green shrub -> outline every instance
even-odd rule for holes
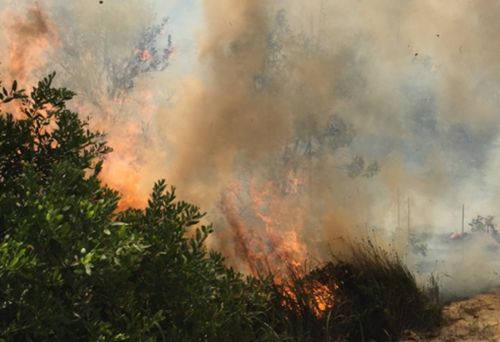
[[[14,85],[2,92],[1,103],[17,102],[17,115],[3,114],[0,118],[0,340],[62,340],[66,341],[109,340],[165,340],[169,341],[202,340],[253,340],[272,334],[272,329],[261,323],[271,291],[265,289],[270,283],[252,278],[244,279],[241,275],[226,267],[220,254],[206,251],[204,242],[213,227],[198,224],[203,215],[194,205],[176,200],[174,188],[168,189],[163,180],[155,185],[146,209],[117,212],[118,193],[100,184],[98,177],[104,155],[110,152],[101,133],[91,132],[77,114],[67,109],[65,103],[75,94],[63,88],[53,88],[53,74],[40,82],[28,97]]]

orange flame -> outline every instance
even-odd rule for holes
[[[254,274],[270,271],[284,277],[290,268],[300,268],[306,258],[307,250],[301,235],[305,225],[305,211],[301,209],[300,196],[294,196],[299,190],[297,185],[303,183],[299,180],[292,180],[293,191],[283,192],[277,182],[271,181],[259,183],[256,179],[252,179],[246,188],[241,182],[234,182],[224,195],[221,208],[231,229],[233,230],[237,257],[241,260],[247,270]]]
[[[334,284],[332,288],[327,285],[315,280],[304,278],[304,275],[295,275],[292,281],[288,281],[282,288],[285,296],[282,300],[281,305],[287,309],[299,312],[305,309],[312,312],[315,316],[319,318],[326,312],[330,311],[336,305],[334,292],[338,287]]]
[[[154,96],[146,91],[139,91],[140,96],[134,97],[134,99],[128,98],[109,99],[103,98],[100,102],[101,115],[92,121],[93,128],[106,131],[106,138],[108,145],[114,150],[106,159],[100,179],[109,186],[119,191],[122,196],[119,205],[119,209],[125,209],[130,207],[141,208],[146,205],[147,197],[152,184],[143,184],[146,170],[150,167],[143,161],[149,150],[148,125],[157,109],[150,97]],[[116,115],[124,110],[134,112],[133,116],[122,116]]]
[[[139,51],[141,61],[148,61],[152,59],[152,55],[149,50],[146,49],[142,51]]]

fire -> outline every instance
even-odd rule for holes
[[[318,281],[307,277],[306,275],[299,275],[295,274],[292,278],[292,280],[288,280],[286,284],[282,287],[284,295],[281,305],[296,312],[303,312],[304,310],[312,312],[315,316],[319,318],[324,314],[334,308],[335,304],[335,291],[338,287],[334,284],[329,286]]]
[[[301,207],[301,197],[296,195],[283,193],[278,183],[274,181],[259,182],[252,178],[246,186],[241,182],[234,182],[228,189],[224,195],[221,208],[233,232],[237,248],[237,255],[247,270],[254,274],[270,271],[276,274],[284,276],[290,267],[299,269],[307,257],[307,250],[301,236],[302,231],[306,223],[304,211]]]
[[[138,51],[140,57],[139,58],[143,61],[148,61],[152,59],[153,57],[150,51],[146,49],[142,51]]]
[[[252,207],[255,214],[264,224],[264,231],[271,247],[271,257],[274,263],[274,268],[279,269],[286,263],[295,267],[299,266],[306,260],[306,248],[300,236],[305,225],[305,212],[300,206],[300,197],[294,196],[280,195],[279,190],[274,182],[267,182],[260,186],[255,179],[251,181],[250,190],[250,195],[252,202]]]
[[[122,196],[119,205],[119,210],[131,207],[141,208],[145,206],[147,197],[152,184],[143,184],[144,176],[150,165],[147,164],[150,159],[148,153],[150,143],[147,130],[157,107],[151,99],[153,95],[145,91],[140,91],[138,96],[113,99],[101,98],[100,107],[104,114],[92,121],[93,128],[106,131],[106,139],[113,152],[106,157],[101,177],[104,183],[120,192]],[[118,114],[123,111],[134,111],[134,116],[126,116],[122,117]]]
[[[320,283],[316,281],[317,282],[313,282],[311,291],[314,297],[315,306],[313,308],[314,313],[318,316],[330,309],[334,307],[335,302],[334,301],[335,298],[333,294],[331,289],[326,285]]]
[[[309,310],[318,318],[335,306],[335,284],[325,284],[316,279],[310,277],[306,271],[307,247],[302,235],[307,223],[304,207],[304,194],[306,185],[302,177],[296,172],[289,171],[284,173],[283,181],[270,180],[264,181],[253,178],[246,182],[242,180],[234,181],[228,188],[223,197],[221,208],[232,231],[235,244],[233,257],[240,260],[239,268],[257,276],[269,271],[273,273],[275,283],[281,287],[285,296],[281,304],[294,311]]]

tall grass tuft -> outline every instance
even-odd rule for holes
[[[362,243],[352,247],[351,255],[342,257],[335,256],[332,261],[314,269],[302,276],[297,272],[292,270],[289,280],[285,283],[275,286],[275,290],[280,299],[281,311],[283,315],[284,327],[294,339],[305,341],[334,341],[338,340],[359,341],[387,341],[398,340],[406,330],[427,331],[434,329],[441,321],[441,306],[439,298],[439,290],[435,279],[431,278],[428,285],[424,288],[419,287],[413,275],[399,258],[370,243]]]

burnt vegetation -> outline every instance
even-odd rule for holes
[[[307,272],[292,270],[287,280],[276,282],[271,274],[266,277],[245,276],[226,266],[223,257],[217,252],[208,250],[204,244],[213,227],[200,224],[203,214],[197,207],[176,198],[175,189],[161,180],[154,185],[146,209],[117,210],[119,194],[101,183],[99,179],[105,155],[111,152],[102,133],[90,131],[86,121],[65,106],[74,97],[74,92],[53,86],[54,73],[45,78],[28,94],[14,83],[8,88],[1,88],[0,99],[0,341],[278,341],[397,340],[406,329],[431,329],[439,323],[441,311],[436,283],[425,289],[418,288],[413,276],[399,259],[369,244],[355,247],[349,258],[332,258],[331,262]]]

